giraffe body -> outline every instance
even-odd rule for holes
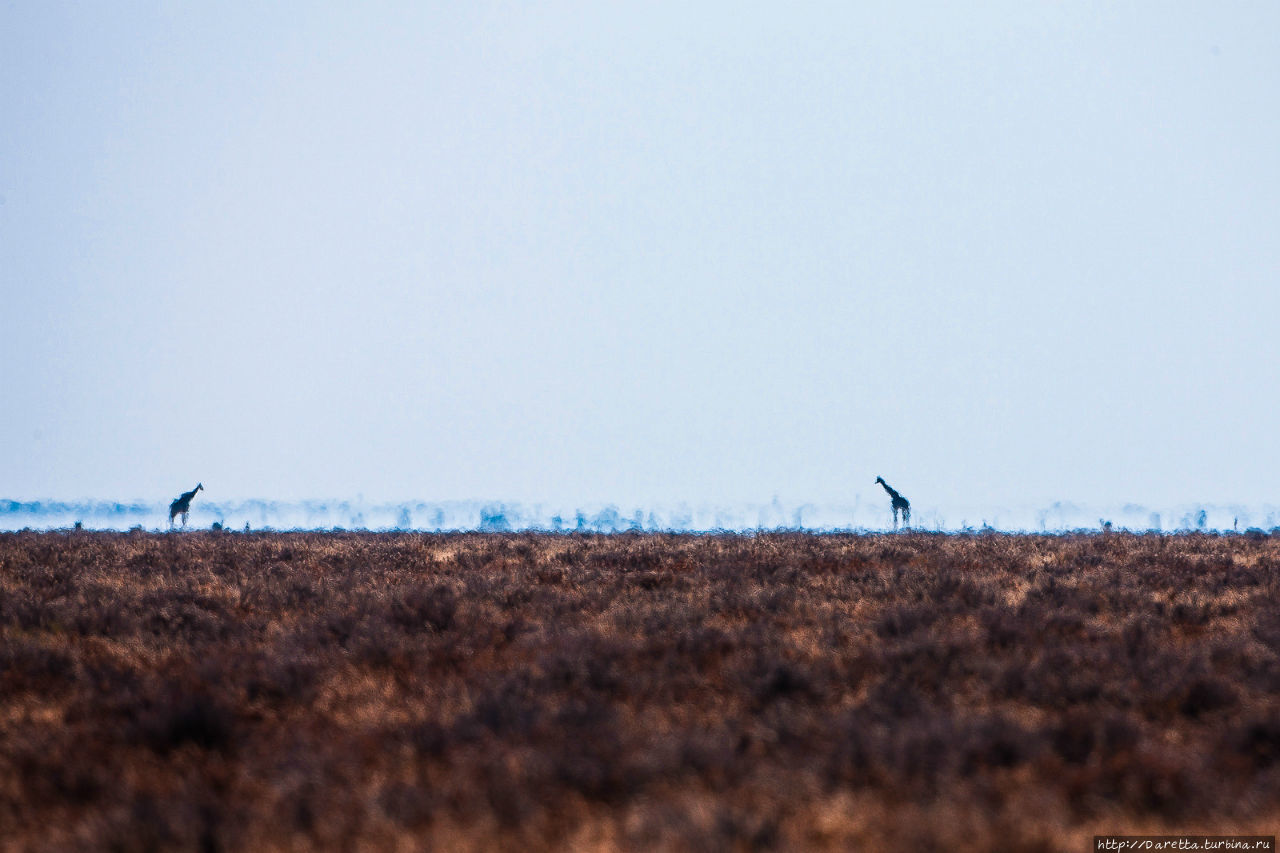
[[[188,521],[190,502],[195,496],[197,492],[203,489],[203,485],[198,483],[197,487],[190,491],[184,493],[171,502],[169,509],[169,521],[171,528],[176,517],[180,515],[182,519],[182,524],[185,529]]]
[[[882,477],[878,476],[875,482],[883,487],[890,497],[894,518],[894,528],[898,529],[900,513],[903,527],[908,527],[910,523],[910,504],[908,500],[884,481]]]

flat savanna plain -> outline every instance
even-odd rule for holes
[[[1095,832],[1275,833],[1280,809],[1280,537],[1185,535],[660,535],[24,532],[0,535],[0,836],[6,849],[832,849],[1087,850]]]

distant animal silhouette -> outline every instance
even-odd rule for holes
[[[191,501],[195,496],[197,492],[203,489],[203,485],[198,483],[196,488],[181,495],[170,504],[169,511],[169,523],[172,528],[176,516],[181,515],[183,528],[187,526],[190,505]]]
[[[894,518],[894,526],[896,530],[899,525],[899,513],[901,513],[903,527],[910,526],[910,504],[908,500],[884,481],[882,477],[878,476],[875,482],[883,487],[890,497]]]

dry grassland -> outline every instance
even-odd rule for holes
[[[478,849],[681,850],[828,849],[1086,850],[1095,832],[1274,832],[1280,821],[1280,544],[1278,536],[712,535],[69,533],[0,533],[0,836],[6,849]]]

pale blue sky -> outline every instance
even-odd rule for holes
[[[1280,366],[1280,5],[1270,2],[909,4],[61,3],[0,1],[0,497],[166,498],[202,480],[213,497],[659,501],[870,501],[879,473],[921,505],[1277,500]]]

